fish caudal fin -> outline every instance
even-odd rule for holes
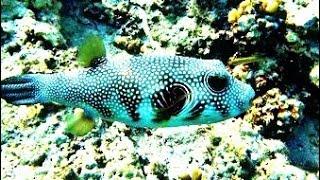
[[[16,105],[26,105],[39,103],[41,102],[40,97],[39,86],[37,80],[38,75],[24,75],[20,76],[10,77],[1,81],[1,98],[5,100],[9,103]]]

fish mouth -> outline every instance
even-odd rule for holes
[[[247,84],[244,84],[244,85],[241,91],[245,93],[240,97],[239,101],[240,100],[239,104],[237,104],[237,108],[238,107],[240,112],[242,113],[248,110],[252,104],[253,101],[255,96],[255,92],[251,86]]]
[[[249,107],[251,105],[255,97],[255,93],[254,89],[250,86],[250,89],[248,94],[250,94],[247,96],[251,97],[249,99]]]
[[[246,85],[248,86],[248,89],[246,95],[244,95],[243,103],[244,101],[245,103],[243,104],[245,104],[243,108],[244,109],[243,112],[244,112],[251,107],[252,104],[255,96],[255,92],[251,86],[250,85]]]

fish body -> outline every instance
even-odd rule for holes
[[[82,70],[52,74],[29,74],[6,79],[1,82],[1,97],[10,103],[18,105],[23,104],[46,103],[54,102],[73,107],[79,107],[84,109],[87,115],[93,118],[101,117],[111,121],[116,120],[135,127],[163,127],[213,123],[239,115],[248,108],[254,95],[253,89],[248,85],[236,79],[230,75],[221,61],[217,60],[205,60],[187,57],[175,56],[138,56],[123,60],[102,59],[101,63],[93,67]]]

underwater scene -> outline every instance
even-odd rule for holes
[[[319,180],[319,0],[82,0],[1,0],[1,179],[8,180],[105,180],[109,179],[186,180],[249,180]]]

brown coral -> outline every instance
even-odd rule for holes
[[[253,106],[249,109],[247,114],[245,115],[244,119],[248,121],[254,125],[260,127],[260,133],[264,136],[270,138],[284,138],[288,133],[292,132],[293,128],[298,124],[303,117],[303,113],[304,105],[301,101],[292,98],[288,98],[287,96],[282,94],[278,88],[273,88],[264,95],[255,99],[253,102]]]

